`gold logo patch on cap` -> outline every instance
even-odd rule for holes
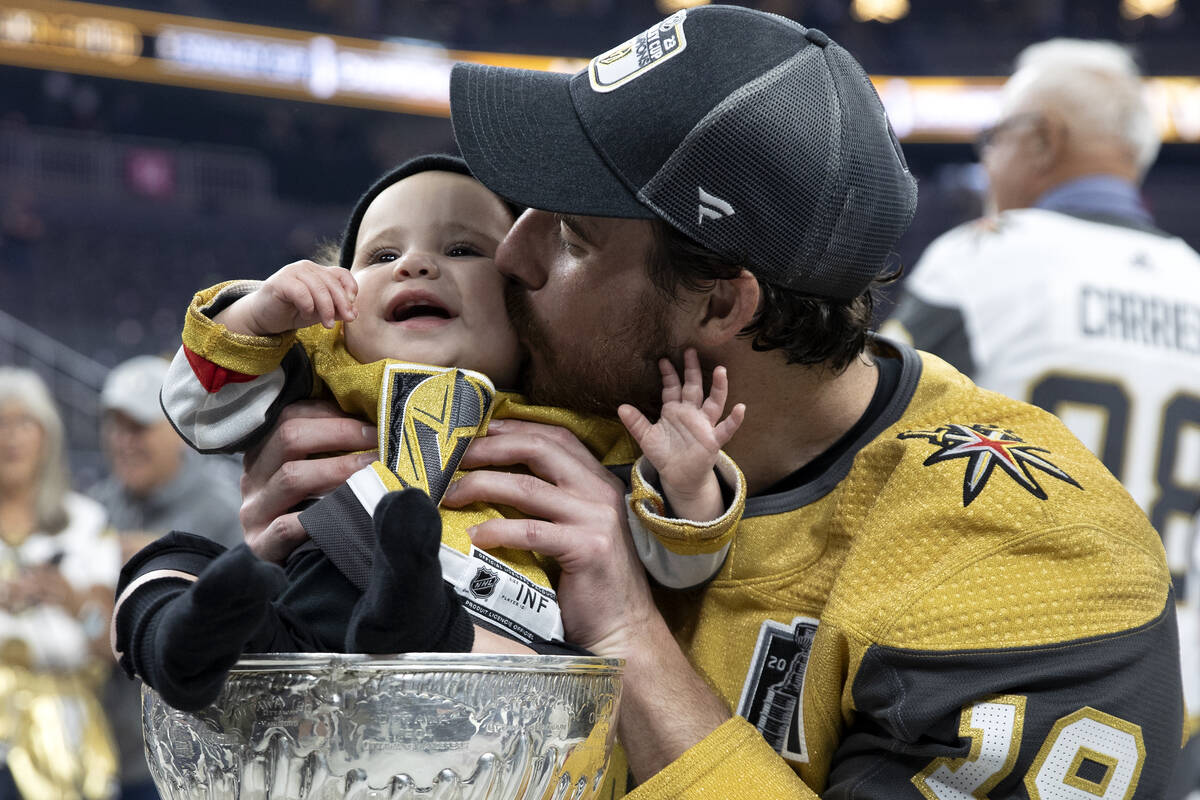
[[[588,68],[590,85],[596,92],[609,92],[629,82],[683,51],[686,47],[683,24],[687,14],[686,9],[677,12],[648,30],[592,59]]]

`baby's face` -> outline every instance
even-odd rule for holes
[[[441,366],[456,366],[484,372],[500,388],[515,387],[520,358],[517,339],[503,304],[505,278],[497,271],[492,257],[513,222],[512,216],[500,199],[471,177],[449,172],[431,171],[418,173],[388,187],[367,208],[359,229],[352,272],[358,283],[358,318],[344,326],[348,351],[362,363],[391,358]]]

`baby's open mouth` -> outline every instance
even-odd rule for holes
[[[456,316],[440,299],[431,293],[423,292],[405,292],[394,301],[387,317],[390,322],[401,323],[413,320],[448,320]]]
[[[422,304],[416,304],[395,309],[392,314],[392,321],[397,322],[401,322],[416,318],[431,317],[446,319],[450,319],[451,315],[449,311],[444,308],[432,305]]]

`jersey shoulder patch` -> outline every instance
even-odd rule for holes
[[[1050,451],[1034,442],[1028,442],[1010,430],[993,425],[974,423],[949,423],[930,430],[906,430],[897,434],[897,438],[925,440],[934,448],[922,464],[927,467],[957,459],[965,461],[962,488],[963,507],[969,506],[985,489],[997,470],[1040,501],[1048,498],[1038,479],[1040,473],[1081,489],[1080,484],[1066,472],[1051,461]]]

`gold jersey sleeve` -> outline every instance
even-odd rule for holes
[[[725,566],[711,585],[682,599],[664,599],[665,611],[692,662],[739,715],[629,795],[634,798],[860,798],[1159,797],[1181,743],[1182,713],[1171,584],[1160,539],[1129,495],[1057,419],[1041,410],[980,389],[937,358],[880,342],[880,349],[904,361],[900,390],[876,427],[827,475],[778,495],[751,497]]]

